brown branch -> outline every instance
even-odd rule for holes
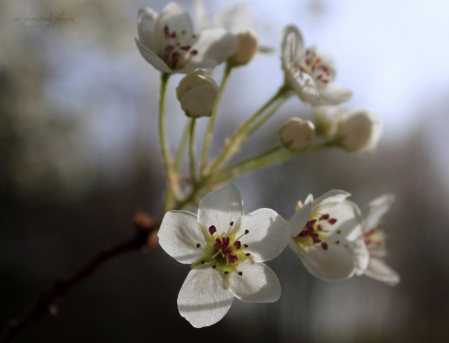
[[[41,292],[35,302],[23,316],[18,319],[12,320],[5,328],[0,338],[0,343],[11,342],[32,323],[48,315],[57,313],[57,308],[54,303],[59,298],[63,296],[84,280],[94,272],[102,265],[114,257],[130,251],[139,250],[150,248],[158,243],[156,233],[161,223],[154,223],[150,217],[143,213],[139,212],[134,215],[134,220],[137,230],[136,234],[132,239],[108,248],[102,250],[80,270],[67,279],[56,279],[53,283],[51,287]]]

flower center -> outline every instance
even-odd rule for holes
[[[174,31],[170,31],[169,26],[165,24],[163,32],[164,41],[163,48],[161,52],[159,57],[161,57],[167,65],[171,68],[180,68],[193,56],[197,55],[198,51],[190,48],[192,44],[196,39],[196,35],[192,35],[191,38],[185,37],[186,33],[186,30]],[[186,44],[181,45],[181,40]]]
[[[249,258],[250,254],[243,250],[249,246],[241,243],[240,239],[249,233],[247,229],[241,236],[237,237],[230,231],[234,223],[230,222],[230,227],[227,233],[223,233],[220,235],[216,235],[216,227],[213,225],[208,228],[209,236],[205,247],[202,247],[200,243],[197,243],[197,248],[203,250],[205,253],[202,258],[193,264],[192,267],[193,268],[199,265],[206,264],[210,265],[214,269],[216,269],[225,275],[229,275],[231,272],[235,272],[241,276],[244,274],[236,269],[240,263]]]
[[[337,222],[337,218],[331,218],[329,214],[323,214],[321,215],[312,215],[309,219],[302,231],[297,235],[299,236],[293,238],[296,243],[303,249],[306,247],[317,244],[324,250],[327,251],[328,249],[328,245],[327,241],[330,235],[329,231],[325,229],[327,225],[333,225]],[[342,233],[337,230],[337,234]],[[339,240],[334,243],[339,244]]]
[[[321,59],[317,55],[314,49],[308,49],[305,54],[300,60],[297,66],[301,71],[312,76],[317,85],[325,85],[330,82],[330,68],[322,63]]]
[[[363,236],[365,244],[369,252],[371,258],[384,258],[387,256],[387,252],[385,244],[385,236],[384,232],[376,228],[374,228],[366,232],[365,232]]]

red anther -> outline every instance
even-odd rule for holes
[[[314,220],[309,220],[306,225],[307,226],[308,226],[312,225],[316,223],[316,219],[312,219]]]
[[[322,249],[326,251],[328,248],[328,247],[327,243],[323,242],[321,244]]]
[[[306,65],[309,65],[310,64],[310,60],[308,59],[305,60]]]
[[[372,229],[363,234],[366,236],[369,236],[375,233],[376,231],[376,229]]]
[[[300,71],[305,72],[304,68],[303,67],[299,67]]]
[[[313,239],[313,243],[316,244],[321,243],[321,240],[319,239]]]
[[[311,226],[307,226],[306,229],[307,232],[308,230],[309,234],[313,232],[314,230],[315,229]]]
[[[319,234],[317,233],[310,233],[310,236],[313,238],[318,238],[319,236]]]
[[[370,258],[376,258],[376,254],[374,252],[370,252],[369,254]]]
[[[328,220],[329,224],[333,225],[334,224],[338,221],[336,220],[338,219],[332,218]]]
[[[317,227],[318,230],[322,230],[323,229],[321,225],[319,224]]]
[[[322,219],[327,220],[328,220],[330,216],[328,215],[330,214],[325,214],[321,216]]]
[[[314,64],[312,67],[312,72],[314,72],[316,68],[316,67]]]
[[[193,55],[193,56],[198,54],[198,51],[194,49],[195,50],[190,51],[190,54]]]
[[[236,248],[236,249],[240,249],[241,247],[241,242],[240,241],[236,241],[235,240],[234,245]]]
[[[172,53],[172,64],[174,68],[177,64],[178,64],[180,56],[179,52],[176,52],[176,51]]]
[[[212,235],[217,231],[215,226],[213,225],[208,228],[210,229],[208,229],[210,234]]]
[[[323,83],[328,83],[330,81],[328,80],[322,80]]]
[[[230,238],[229,237],[225,237],[222,239],[223,245],[224,248],[229,246],[230,240]]]
[[[316,79],[320,80],[323,76],[322,74],[321,74],[317,76]]]
[[[317,58],[315,63],[317,64],[321,63],[321,60],[318,58]]]
[[[163,32],[168,32],[169,30],[169,29],[168,25],[165,25],[163,29],[165,31]]]
[[[299,233],[298,236],[299,237],[303,237],[301,238],[307,237],[309,233],[307,231],[303,231]]]
[[[326,74],[329,70],[328,67],[324,66],[322,66],[321,68]]]
[[[234,263],[238,261],[238,259],[237,255],[232,254],[228,254],[229,261],[230,263]]]
[[[180,46],[179,49],[185,51],[189,51],[191,48],[191,46]]]
[[[169,38],[171,38],[175,39],[176,37],[176,32],[174,31],[173,30],[172,34],[169,35]]]
[[[215,247],[221,250],[222,248],[222,243],[220,239],[218,238],[217,237],[216,242],[214,245]]]
[[[367,244],[367,245],[371,243],[372,242],[371,239],[367,239],[366,241],[365,239],[365,244]]]

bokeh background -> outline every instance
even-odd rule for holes
[[[280,301],[273,304],[252,304],[235,301],[228,315],[213,327],[195,330],[178,313],[175,299],[189,268],[176,262],[158,247],[145,254],[134,252],[111,261],[59,303],[60,314],[27,329],[19,342],[224,342],[233,341],[284,342],[449,342],[449,261],[447,257],[449,237],[447,201],[449,194],[448,118],[449,102],[449,39],[448,2],[440,1],[281,0],[277,1],[246,0],[257,18],[261,43],[278,48],[282,27],[293,22],[302,29],[307,44],[332,52],[338,67],[337,81],[355,90],[353,99],[345,105],[349,109],[366,106],[377,111],[384,124],[384,135],[375,154],[360,156],[333,149],[309,155],[245,176],[236,182],[242,192],[247,213],[260,207],[271,207],[288,219],[293,213],[295,202],[311,193],[319,195],[330,189],[342,189],[353,193],[352,199],[362,206],[385,191],[396,193],[397,202],[385,218],[389,252],[388,263],[400,273],[403,282],[393,288],[362,276],[340,283],[327,283],[311,276],[289,250],[268,264],[278,273],[283,291]],[[166,1],[71,0],[49,1],[4,0],[0,6],[0,326],[22,313],[40,290],[48,286],[55,277],[72,274],[99,250],[133,235],[132,216],[137,208],[158,216],[165,182],[158,149],[156,112],[159,74],[140,57],[134,42],[138,7],[148,6],[161,11]],[[257,60],[232,74],[220,108],[212,153],[217,154],[225,137],[231,135],[238,124],[271,96],[283,81],[278,52],[271,57]],[[312,119],[311,110],[294,97],[243,148],[242,156],[251,156],[278,143],[277,129],[292,115]],[[172,146],[176,146],[186,120],[174,97],[178,75],[169,81],[168,124]],[[74,17],[74,22],[57,23],[54,27],[35,27],[22,21],[31,14]],[[237,1],[206,1],[210,15]],[[213,75],[219,80],[223,67],[219,67]],[[206,119],[201,119],[198,130],[204,129]],[[191,11],[190,0],[181,1]]]

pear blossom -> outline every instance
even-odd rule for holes
[[[382,133],[382,125],[376,113],[370,110],[360,109],[349,113],[340,123],[337,135],[337,139],[340,146],[350,152],[360,152],[358,153],[370,152],[376,148]]]
[[[210,116],[216,99],[219,93],[219,88],[216,82],[212,78],[208,76],[206,72],[202,70],[198,70],[188,74],[183,78],[181,80],[176,90],[177,97],[181,104],[181,107],[185,112],[187,116],[196,117]]]
[[[376,280],[382,281],[392,286],[397,285],[400,281],[400,277],[396,271],[395,271],[384,262],[387,252],[385,244],[385,233],[379,229],[381,219],[389,209],[395,197],[391,194],[385,194],[369,202],[363,212],[364,217],[363,234],[364,242],[369,252],[370,259],[366,269],[358,270],[357,274],[363,274]]]
[[[235,53],[228,59],[228,63],[235,67],[244,65],[250,62],[256,54],[263,55],[270,54],[274,49],[259,45],[259,38],[256,29],[256,22],[255,18],[247,5],[241,3],[230,6],[217,13],[209,20],[203,0],[194,0],[194,11],[197,22],[202,29],[210,27],[219,28],[223,28],[238,38],[238,44]]]
[[[314,200],[312,195],[308,196],[304,205],[298,202],[297,211],[290,220],[291,230],[290,248],[300,258],[307,269],[314,275],[326,281],[336,281],[348,279],[358,270],[365,270],[369,260],[368,252],[363,242],[362,235],[362,218],[357,205],[345,199],[351,194],[338,190],[332,190]]]
[[[279,281],[275,273],[261,262],[270,260],[278,256],[288,244],[290,233],[290,225],[272,209],[261,209],[244,215],[242,199],[239,190],[231,183],[204,196],[199,205],[198,215],[185,211],[168,211],[164,217],[158,233],[160,246],[171,256],[181,263],[192,264],[192,268],[183,284],[178,296],[178,307],[180,314],[194,326],[198,328],[212,325],[221,320],[228,311],[233,301],[234,296],[243,301],[252,302],[274,302],[279,299],[281,291]]]
[[[317,133],[322,134],[325,138],[330,139],[334,138],[336,136],[340,123],[344,117],[346,112],[341,107],[337,106],[330,106],[317,106],[313,108],[313,112],[316,122]]]
[[[283,146],[290,150],[297,151],[303,150],[307,148],[313,139],[315,135],[315,130],[314,125],[311,121],[302,120],[298,118],[292,118],[279,130],[281,141]]]
[[[352,91],[345,87],[333,83],[336,73],[334,61],[329,54],[317,50],[313,48],[305,49],[302,34],[296,26],[291,25],[286,27],[282,33],[282,66],[284,70],[286,84],[292,88],[303,102],[309,103],[313,106],[326,105],[335,105],[349,100],[352,96]]]
[[[188,11],[176,2],[170,2],[160,14],[149,8],[140,9],[138,13],[138,38],[135,43],[144,59],[160,71],[164,73],[188,73],[198,68],[211,69],[224,62],[227,58],[235,53],[237,46],[237,38],[223,29],[215,29],[205,30],[195,35]]]

